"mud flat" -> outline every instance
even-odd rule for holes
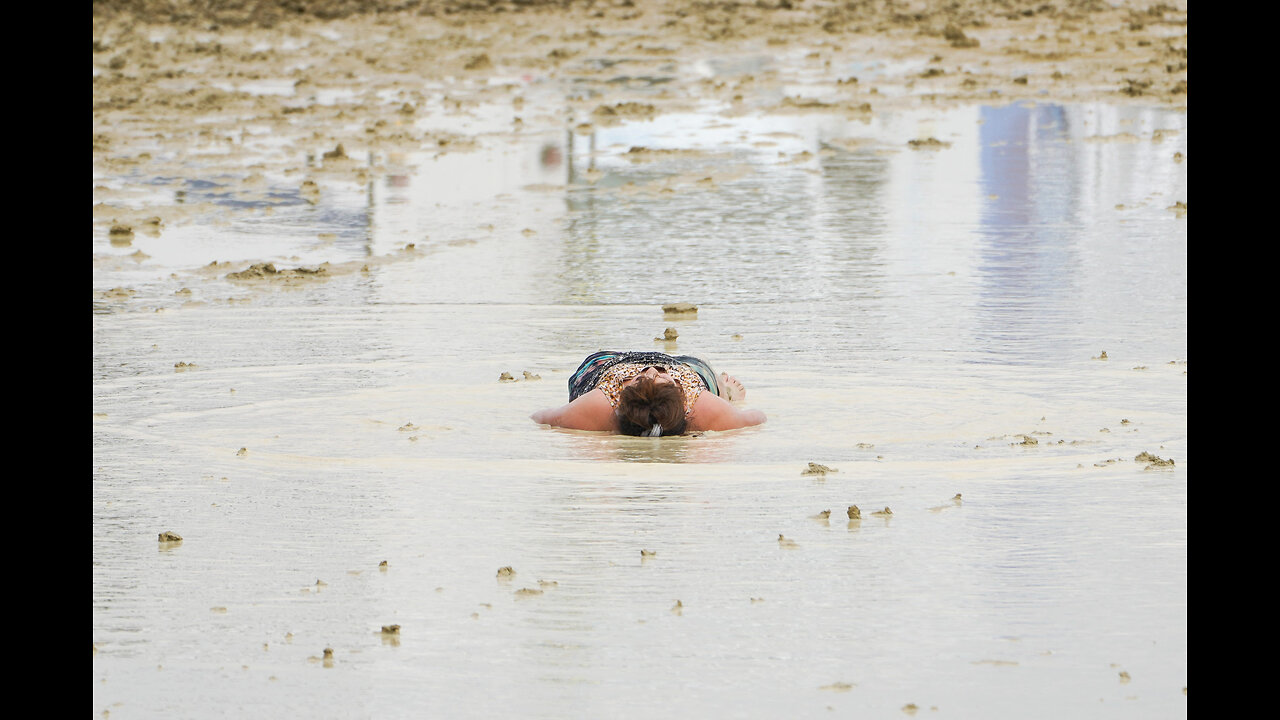
[[[93,703],[95,716],[219,717],[231,706],[281,716],[578,717],[600,707],[611,717],[1033,717],[1187,717],[1187,6],[1061,2],[346,2],[173,2],[95,3],[93,69]],[[689,352],[740,381],[770,421],[762,427],[657,440],[543,428],[529,413],[565,402],[566,382],[586,354],[601,348]]]
[[[289,183],[312,203],[333,183],[376,181],[395,170],[360,160],[374,154],[432,148],[439,153],[468,152],[493,132],[450,128],[435,120],[463,117],[483,103],[503,102],[510,110],[503,133],[541,127],[580,128],[677,113],[707,102],[724,103],[724,113],[849,111],[864,115],[959,103],[1060,102],[1136,103],[1186,109],[1187,97],[1187,13],[1185,4],[1023,0],[897,3],[601,2],[336,1],[307,4],[124,0],[93,4],[93,162],[95,178],[141,175],[168,179],[226,177],[230,192],[262,194],[264,179]],[[180,223],[192,209],[150,197],[141,188],[94,180],[94,226],[122,238],[132,223]],[[522,107],[531,77],[541,84],[615,79],[606,92],[568,98],[554,113]],[[745,57],[774,57],[779,66],[704,77],[670,73],[671,62],[728,64]],[[915,148],[943,142],[926,136]]]

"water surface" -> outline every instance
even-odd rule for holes
[[[225,205],[229,213],[120,243],[94,237],[94,291],[130,286],[135,295],[94,301],[93,560],[94,707],[119,717],[164,715],[759,717],[894,716],[909,703],[940,717],[1175,717],[1187,715],[1187,217],[1170,207],[1187,199],[1186,112],[1103,105],[1019,104],[880,114],[861,119],[814,114],[734,114],[715,106],[576,132],[485,128],[475,151],[371,156],[361,161],[395,170],[368,182],[332,183],[314,204],[299,195],[294,179],[266,178],[267,192],[237,200],[234,177],[179,182],[186,199]],[[697,355],[740,378],[768,424],[693,438],[636,439],[549,429],[527,419],[532,410],[565,402],[567,376],[585,355],[600,348],[662,350]],[[224,274],[266,260],[282,267],[371,262],[371,269],[289,287],[228,282]],[[662,303],[696,302],[696,319],[664,319]],[[172,194],[174,181],[127,177],[119,182]],[[1143,451],[1176,461],[1171,469],[1144,469]],[[810,460],[839,469],[823,478],[800,475]],[[186,538],[180,546],[157,546],[164,529]],[[655,342],[668,326],[679,330],[677,343]],[[933,137],[943,144],[915,150],[908,141]],[[500,384],[501,372],[541,377]]]

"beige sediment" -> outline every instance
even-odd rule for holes
[[[808,475],[824,476],[829,473],[835,473],[839,471],[834,468],[813,462],[809,462],[806,468],[802,470],[801,475],[809,476]]]
[[[503,78],[534,73],[543,81],[609,80],[618,73],[591,61],[608,56],[633,58],[632,75],[656,74],[665,65],[708,58],[773,55],[791,48],[808,48],[804,71],[821,79],[804,95],[778,93],[789,82],[785,73],[767,69],[708,78],[677,76],[656,94],[616,87],[603,96],[565,101],[562,129],[638,120],[689,110],[710,99],[727,103],[726,114],[785,112],[871,117],[876,112],[983,102],[1106,102],[1185,108],[1187,101],[1187,3],[1122,2],[1117,6],[1080,0],[964,0],[913,3],[908,13],[895,3],[739,2],[691,3],[675,0],[609,4],[569,0],[322,0],[301,5],[283,0],[244,3],[233,0],[106,0],[93,4],[92,146],[95,176],[118,177],[127,172],[172,179],[179,191],[185,179],[215,174],[242,178],[235,191],[251,196],[265,191],[263,177],[290,177],[305,200],[322,200],[326,182],[372,182],[388,172],[369,155],[391,151],[467,152],[485,141],[481,134],[421,128],[412,121],[427,114],[461,117],[486,104],[503,100],[527,124],[548,122],[528,114],[519,86]],[[94,211],[95,226],[139,231],[152,216],[168,228],[186,221],[194,209],[145,197],[140,208],[136,189],[102,186],[93,188],[94,202],[114,208],[114,218]],[[872,79],[840,70],[872,56],[895,67]],[[264,127],[281,145],[266,155],[251,146],[245,127]],[[192,148],[216,149],[201,155],[199,168],[186,161]],[[257,91],[261,83],[275,83],[283,92]],[[323,94],[347,98],[339,103],[320,102]],[[442,88],[434,98],[423,86]],[[653,153],[640,148],[632,160]]]

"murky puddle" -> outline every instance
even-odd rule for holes
[[[173,193],[203,208],[197,221],[123,241],[94,237],[94,705],[117,714],[298,714],[488,716],[826,716],[830,709],[878,714],[910,704],[953,717],[1018,717],[1034,706],[1050,716],[1185,716],[1187,640],[1187,218],[1186,113],[1102,105],[1010,105],[870,115],[733,113],[711,102],[686,112],[623,120],[585,132],[510,127],[505,109],[474,107],[476,149],[349,156],[345,174],[308,198],[293,177],[179,179],[125,179],[138,193]],[[528,421],[530,411],[565,402],[567,373],[599,348],[652,349],[699,355],[742,379],[770,422],[758,429],[658,441],[552,430]],[[225,277],[262,261],[282,269],[332,264],[327,277],[239,282]],[[554,115],[559,90],[529,91],[524,116]],[[662,302],[696,302],[696,317],[666,319]],[[1134,459],[1144,451],[1176,462],[1160,469]],[[800,474],[811,460],[838,470],[821,477]],[[182,534],[182,544],[156,544],[165,529]]]

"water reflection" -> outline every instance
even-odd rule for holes
[[[557,429],[554,434],[563,436],[570,454],[576,459],[598,462],[623,462],[645,464],[686,464],[730,462],[741,458],[742,442],[750,442],[752,428],[722,433],[704,433],[696,435],[655,438],[633,437]]]
[[[668,130],[644,121],[567,138],[569,177],[562,271],[556,280],[563,293],[558,301],[577,303],[661,303],[674,295],[722,298],[722,302],[760,304],[828,299],[849,291],[848,276],[874,275],[874,239],[884,231],[880,186],[886,181],[888,160],[868,152],[851,153],[822,148],[821,129],[809,121],[760,123],[749,119],[708,129],[704,116],[693,115],[667,120]],[[797,150],[795,157],[772,148],[781,146]],[[675,127],[697,128],[695,132],[674,133]],[[785,133],[796,141],[776,139]]]
[[[1146,266],[1150,252],[1185,253],[1185,228],[1167,227],[1174,216],[1160,213],[1163,203],[1140,214],[1119,201],[1139,197],[1139,208],[1167,192],[1186,192],[1170,174],[1178,141],[1161,143],[1161,131],[1177,137],[1186,117],[1134,108],[1117,120],[1094,106],[1014,105],[982,108],[979,141],[980,186],[983,198],[978,236],[980,256],[976,268],[980,281],[973,338],[979,346],[1008,360],[1052,359],[1080,351],[1081,343],[1100,341],[1089,337],[1088,325],[1103,316],[1108,324],[1116,323],[1133,303],[1130,281],[1098,282],[1114,273]],[[1140,123],[1152,136],[1151,143],[1130,134],[1102,135]]]
[[[1076,151],[1069,142],[1070,117],[1063,107],[1051,105],[1012,105],[1000,108],[982,107],[979,136],[980,186],[986,198],[982,205],[980,239],[981,259],[977,268],[982,277],[977,334],[982,347],[1008,355],[1012,352],[1052,353],[1057,340],[1043,331],[1045,323],[1056,323],[1066,333],[1079,319],[1072,311],[1078,291],[1076,280],[1080,271],[1076,247],[1081,230],[1077,219],[1079,175]]]
[[[824,153],[820,159],[822,192],[814,201],[821,226],[820,237],[828,238],[832,245],[829,275],[841,282],[830,290],[841,290],[849,296],[865,296],[871,293],[882,279],[885,269],[881,251],[886,241],[885,188],[890,176],[889,159],[870,151],[861,150],[853,152]]]
[[[1093,143],[1084,135],[1108,124],[1089,107],[1011,105],[977,108],[938,117],[905,115],[873,124],[821,116],[714,118],[694,112],[563,134],[564,217],[539,295],[542,301],[580,305],[642,305],[680,300],[788,310],[788,327],[822,352],[858,352],[887,347],[960,350],[1013,363],[1062,355],[1064,337],[1077,343],[1089,272],[1081,244],[1096,243],[1103,216],[1094,178],[1124,187],[1169,180],[1149,174],[1151,163],[1130,158],[1168,152],[1155,146]],[[934,134],[949,138],[950,148],[912,152],[901,139]],[[1143,126],[1156,129],[1182,123],[1172,112],[1157,118],[1142,110]],[[531,149],[545,170],[553,168],[545,142]],[[928,326],[945,334],[941,344],[909,329]],[[785,332],[767,350],[797,350]],[[920,275],[954,279],[917,289]],[[884,322],[889,311],[910,321],[892,328]],[[1058,325],[1057,340],[1046,339],[1044,323]],[[1137,261],[1123,250],[1120,261]],[[898,134],[915,124],[914,134]]]

